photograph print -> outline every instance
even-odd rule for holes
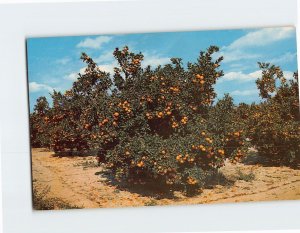
[[[300,131],[299,92],[296,43],[296,29],[292,27],[274,27],[267,28],[128,34],[26,38],[29,100],[30,139],[32,170],[33,209],[37,210],[157,206],[292,200],[300,200]]]

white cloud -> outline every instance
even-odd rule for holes
[[[294,73],[295,72],[287,71],[283,71],[283,74],[286,79],[289,80],[293,79]]]
[[[75,81],[77,80],[79,72],[81,74],[83,74],[85,71],[86,67],[81,68],[78,72],[73,72],[63,78],[67,80]]]
[[[42,84],[35,82],[30,82],[29,85],[29,91],[32,92],[48,91],[51,92],[53,91],[53,88],[48,85],[44,84]]]
[[[95,61],[98,63],[98,67],[103,71],[108,72],[112,75],[114,71],[114,67],[118,67],[118,63],[117,62],[114,58],[112,53],[111,52],[107,52],[98,57]],[[144,54],[143,52],[144,58],[141,64],[143,68],[147,67],[149,65],[152,67],[156,67],[159,65],[164,65],[170,62],[170,58],[168,57],[166,57],[156,53],[151,53],[145,52]]]
[[[222,47],[222,51],[217,54],[219,56],[223,56],[224,58],[224,63],[228,63],[230,62],[243,60],[248,59],[256,59],[261,57],[261,54],[255,53],[250,53],[245,51],[239,50],[234,50],[228,49],[224,47],[223,49]]]
[[[159,65],[164,65],[170,62],[170,58],[169,57],[165,57],[161,55],[157,54],[150,54],[146,52],[144,55],[144,60],[142,62],[142,66],[145,67],[149,65],[152,67],[157,67]]]
[[[266,28],[257,30],[250,32],[244,36],[243,36],[236,40],[227,47],[229,49],[239,49],[247,47],[258,47],[262,46],[282,40],[290,38],[294,35],[295,31],[296,30],[292,27],[279,27],[275,28]]]
[[[110,51],[106,51],[108,52],[103,53],[97,58],[95,60],[96,63],[101,63],[110,62],[114,60],[114,57],[112,52]]]
[[[274,58],[268,61],[269,62],[276,65],[279,63],[288,63],[294,61],[296,58],[296,53],[291,53],[290,52],[283,54],[283,55],[276,58]]]
[[[249,89],[247,90],[236,90],[230,93],[230,95],[235,96],[258,96],[259,92],[258,93],[258,89]]]
[[[102,54],[100,57],[95,60],[99,65],[97,66],[101,69],[100,70],[111,74],[112,76],[114,72],[114,67],[118,67],[118,63],[111,56],[109,52]],[[170,58],[168,57],[164,57],[156,54],[154,55],[149,55],[145,53],[144,59],[142,62],[142,67],[146,67],[146,66],[150,65],[153,67],[157,67],[158,65],[162,65],[166,64],[170,62]],[[78,77],[78,73],[83,74],[85,71],[86,67],[83,68],[82,68],[77,72],[73,72],[68,75],[64,77],[64,79],[74,81],[76,81]],[[103,64],[99,64],[102,60]]]
[[[228,64],[228,66],[229,67],[231,71],[237,71],[235,70],[241,71],[248,70],[253,68],[253,64],[252,63],[248,64],[250,63],[232,63]]]
[[[103,44],[108,42],[111,41],[112,37],[106,36],[99,36],[95,38],[87,38],[79,43],[78,42],[77,47],[82,48],[83,48],[100,49]]]
[[[227,73],[222,77],[218,80],[218,82],[231,81],[233,81],[246,82],[255,80],[261,76],[261,72],[262,71],[259,70],[246,74],[240,71],[236,72],[229,72]]]
[[[107,72],[111,74],[111,76],[114,72],[114,67],[116,67],[118,66],[117,62],[114,57],[112,52],[111,51],[107,51],[99,56],[99,57],[95,59],[95,62],[98,63],[98,67],[99,67],[101,71]]]
[[[63,65],[65,65],[71,61],[71,59],[66,57],[67,58],[63,58],[56,60],[56,63]]]
[[[72,72],[74,73],[71,73],[63,78],[67,79],[66,80],[76,81],[78,77],[78,73]]]
[[[266,28],[252,31],[241,37],[232,42],[230,45],[222,47],[218,55],[224,56],[224,63],[241,60],[246,59],[256,59],[262,56],[260,55],[262,54],[250,52],[249,49],[257,48],[277,42],[283,40],[290,38],[295,35],[295,29],[292,27],[278,27],[276,28]]]
[[[108,72],[111,74],[113,74],[114,70],[114,67],[118,66],[116,62],[112,62],[114,63],[108,64],[98,65],[98,67],[99,67],[101,71]],[[79,76],[78,77],[79,72],[80,74],[84,74],[86,69],[86,67],[81,68],[78,72],[73,72],[68,75],[67,75],[63,78],[67,80],[75,81],[77,80]]]
[[[144,58],[142,62],[142,67],[144,68],[148,66],[149,65],[153,67],[157,67],[159,65],[164,65],[170,62],[170,58],[159,54],[154,51],[154,52],[149,53],[149,52],[143,52]],[[99,57],[95,59],[95,62],[102,65],[99,65],[99,67],[102,67],[104,71],[108,72],[112,72],[113,71],[113,67],[116,67],[117,66],[117,62],[116,62],[112,52],[111,51],[107,51],[99,56]],[[133,51],[133,49],[130,50]],[[100,64],[103,63],[105,64]]]
[[[219,83],[227,81],[245,82],[254,81],[262,76],[262,71],[260,70],[258,70],[247,74],[240,71],[236,72],[229,72],[227,73],[222,77],[218,80]],[[283,71],[284,77],[289,80],[293,78],[293,72],[289,71]]]
[[[53,86],[51,85],[57,85],[61,83],[61,79],[59,78],[54,78],[50,77],[46,79],[47,78],[44,78],[42,79],[47,81],[47,85]]]
[[[114,67],[117,67],[117,63],[116,61],[110,64],[106,64],[100,65],[97,66],[101,69],[99,70],[110,73],[112,76],[114,72]]]

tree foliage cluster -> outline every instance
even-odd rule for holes
[[[81,59],[87,66],[84,74],[79,74],[72,87],[64,93],[53,91],[52,96],[52,106],[50,107],[45,97],[39,98],[30,116],[31,140],[32,147],[49,147],[58,153],[64,151],[96,151],[99,158],[109,168],[116,179],[140,184],[153,182],[168,186],[182,187],[190,192],[204,185],[208,177],[224,164],[226,159],[236,162],[246,156],[249,148],[254,146],[261,155],[280,162],[292,162],[299,161],[300,136],[298,82],[298,77],[296,73],[293,80],[287,81],[279,67],[263,63],[259,63],[263,76],[257,80],[257,86],[262,98],[262,103],[249,105],[245,104],[235,105],[232,98],[228,94],[216,102],[215,84],[223,75],[220,65],[223,57],[214,58],[219,49],[215,45],[200,53],[196,62],[184,65],[180,58],[172,58],[169,65],[154,67],[142,67],[143,54],[130,52],[127,46],[122,49],[116,48],[113,54],[118,64],[112,75],[102,71],[88,54],[83,53]]]

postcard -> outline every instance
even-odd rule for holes
[[[300,135],[299,90],[297,67],[296,30],[292,27],[274,27],[268,28],[128,34],[27,38],[27,54],[30,118],[30,135],[32,170],[33,208],[39,210],[83,208],[103,208],[203,204],[287,200],[300,200]]]

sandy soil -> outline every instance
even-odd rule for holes
[[[107,179],[104,173],[103,167],[92,166],[97,163],[93,156],[81,157],[55,157],[52,152],[42,149],[32,149],[32,167],[33,185],[38,192],[42,192],[45,188],[49,187],[51,191],[47,193],[46,198],[58,198],[71,205],[75,205],[84,208],[115,207],[157,205],[166,205],[214,203],[240,202],[249,201],[291,200],[300,199],[300,170],[296,170],[286,167],[266,167],[255,165],[232,164],[228,163],[222,169],[223,174],[230,179],[235,180],[234,185],[218,185],[211,189],[204,189],[202,193],[193,197],[187,197],[177,191],[174,198],[166,198],[158,199],[140,194],[119,189],[115,186],[107,183]],[[252,173],[255,177],[249,180],[240,176],[241,173],[246,175]]]

